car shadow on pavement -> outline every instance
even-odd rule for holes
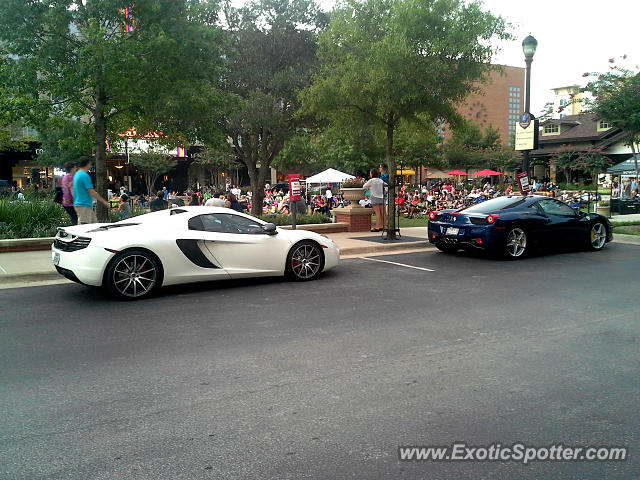
[[[166,286],[157,290],[151,296],[133,301],[133,304],[164,298],[170,298],[180,295],[197,294],[205,292],[214,294],[220,292],[242,289],[272,286],[289,288],[298,287],[313,289],[327,281],[334,281],[338,276],[333,269],[319,275],[316,279],[306,282],[298,282],[290,281],[283,276],[220,280]],[[76,284],[65,285],[64,295],[68,295],[68,300],[87,302],[108,302],[125,303],[133,300],[117,299],[109,294],[108,290],[97,287],[89,287]]]
[[[571,253],[580,253],[587,252],[591,253],[589,249],[585,247],[563,247],[545,248],[539,247],[526,252],[526,255],[518,259],[512,259],[500,254],[492,254],[481,250],[471,249],[468,250],[462,249],[453,254],[449,254],[442,252],[439,253],[448,256],[452,255],[462,257],[483,259],[488,260],[508,262],[518,262],[549,257]]]

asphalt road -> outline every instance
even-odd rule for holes
[[[426,252],[346,261],[314,282],[294,284],[278,279],[167,288],[159,297],[137,302],[117,302],[95,290],[73,284],[0,290],[0,479],[352,479],[638,479],[640,470],[638,451],[640,386],[637,294],[640,247],[612,243],[604,251],[540,255],[517,262],[494,261],[472,256]],[[399,462],[398,445],[445,446],[459,441],[475,446],[493,444],[628,446],[630,458],[623,462],[536,462],[526,466],[516,462]]]

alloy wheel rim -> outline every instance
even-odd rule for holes
[[[291,265],[293,272],[297,277],[305,279],[313,277],[318,271],[320,267],[320,254],[317,249],[317,248],[310,245],[302,245],[295,250],[292,256]]]
[[[602,248],[606,240],[606,234],[605,227],[600,223],[596,223],[598,224],[593,225],[591,231],[591,244],[594,248],[598,249]]]
[[[123,258],[115,265],[113,276],[113,282],[116,289],[121,295],[129,297],[139,297],[148,293],[156,284],[157,274],[156,268],[149,258],[141,255],[131,255]]]
[[[527,241],[525,232],[519,228],[515,228],[510,231],[507,240],[507,251],[510,256],[514,257],[518,257],[522,255],[526,249]]]

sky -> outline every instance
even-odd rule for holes
[[[501,16],[514,25],[512,31],[518,40],[501,45],[502,50],[496,57],[495,63],[525,67],[524,57],[521,44],[523,39],[530,34],[536,38],[538,45],[532,64],[531,77],[531,112],[536,115],[540,113],[545,103],[553,100],[552,88],[577,84],[584,85],[588,79],[583,77],[584,72],[603,72],[609,70],[609,59],[614,57],[616,64],[637,71],[640,63],[640,30],[637,26],[640,15],[640,0],[537,0],[533,1],[513,0],[484,0],[484,9]],[[628,55],[627,60],[622,60],[622,55]]]
[[[602,72],[609,69],[609,58],[615,58],[617,64],[636,71],[640,62],[640,29],[638,23],[640,16],[640,0],[483,0],[484,10],[503,17],[510,23],[516,40],[499,45],[501,49],[493,63],[525,68],[522,40],[531,33],[539,43],[532,63],[531,78],[531,113],[537,116],[548,101],[553,101],[554,96],[552,88],[577,84],[584,85],[588,79],[581,76],[586,72]],[[337,3],[332,0],[318,0],[325,9],[330,9]],[[620,60],[623,55],[629,56],[626,61]]]
[[[503,17],[512,25],[511,33],[517,38],[513,41],[499,45],[501,50],[492,63],[525,68],[522,40],[531,33],[539,43],[532,63],[531,78],[531,113],[537,116],[541,113],[545,104],[555,98],[551,88],[573,85],[584,85],[589,78],[582,77],[584,72],[606,72],[610,67],[609,58],[615,58],[616,64],[635,71],[640,70],[640,29],[638,23],[640,16],[640,0],[482,0],[484,10]],[[330,10],[337,4],[337,0],[316,0],[324,10]],[[246,0],[231,0],[238,7]],[[628,55],[627,60],[622,60],[622,55]]]

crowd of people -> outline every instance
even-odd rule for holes
[[[617,181],[613,181],[612,186],[612,198],[629,199],[635,199],[637,200],[639,192],[640,184],[638,178],[630,177],[624,177],[620,183]]]
[[[58,201],[68,213],[72,224],[96,222],[94,204],[99,202],[116,211],[119,219],[126,219],[133,215],[134,206],[142,210],[157,211],[175,206],[198,205],[225,207],[241,212],[252,210],[252,192],[229,183],[222,190],[209,185],[196,189],[189,189],[182,193],[163,187],[151,197],[142,194],[131,196],[124,185],[108,190],[108,199],[104,199],[96,192],[88,172],[92,164],[88,157],[83,157],[75,164],[66,164],[67,173],[62,179]],[[458,209],[499,196],[513,194],[514,182],[510,176],[505,183],[496,186],[487,180],[482,184],[472,184],[467,181],[457,182],[447,179],[429,179],[421,185],[397,185],[395,205],[398,211],[410,218],[426,214],[431,210]],[[389,177],[384,164],[370,170],[370,179],[364,183],[365,197],[359,204],[364,207],[371,207],[376,213],[375,232],[384,228],[387,210]],[[339,184],[329,184],[314,189],[313,194],[308,195],[303,186],[301,194],[303,200],[295,203],[297,213],[323,214],[331,217],[331,210],[343,208],[349,205],[340,192]],[[574,207],[582,207],[585,203],[601,200],[589,192],[560,190],[554,182],[532,179],[531,184],[532,192],[557,198]],[[272,187],[267,183],[262,208],[262,214],[291,214],[292,204],[287,191],[281,187]],[[615,181],[612,186],[612,197],[635,198],[638,194],[638,179],[628,179],[620,187]]]

